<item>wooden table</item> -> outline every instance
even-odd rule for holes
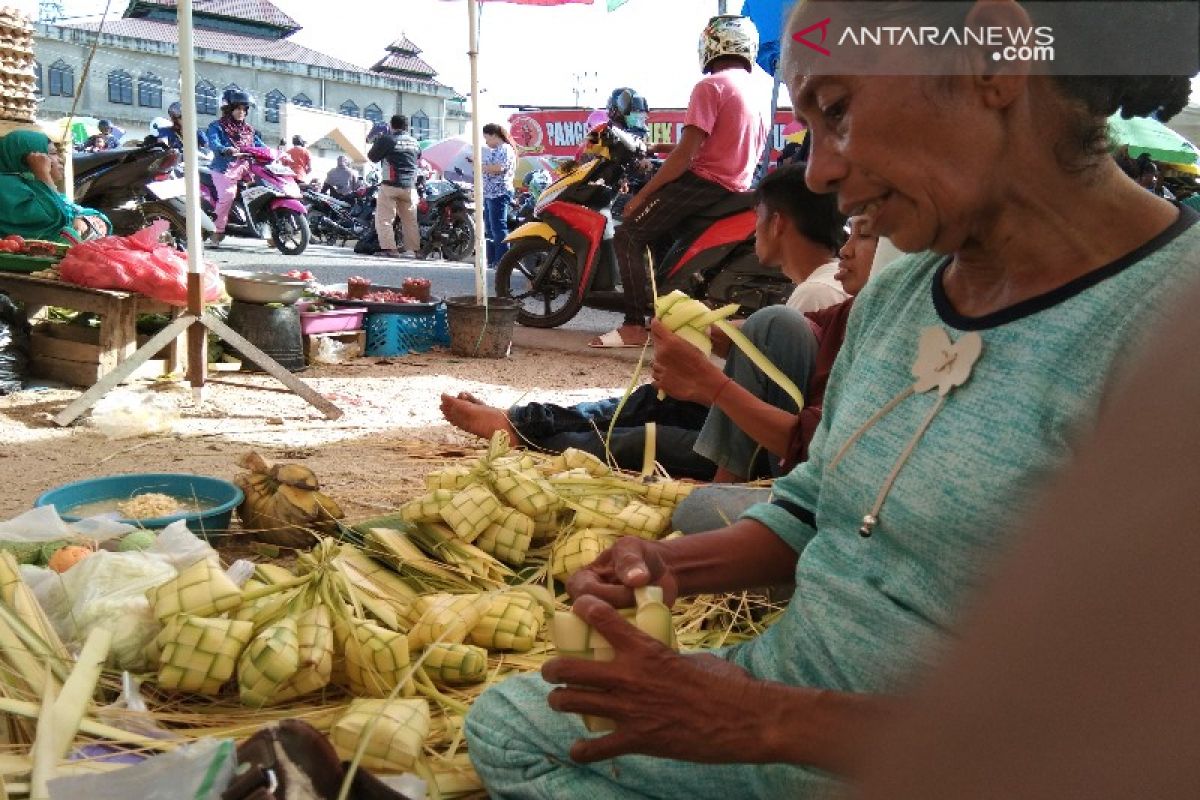
[[[0,291],[24,303],[27,316],[32,322],[44,317],[46,308],[51,306],[98,314],[100,318],[98,341],[89,341],[85,338],[53,336],[41,329],[34,337],[31,370],[35,375],[81,386],[90,386],[110,372],[137,350],[136,320],[140,313],[179,313],[180,309],[136,293],[108,290],[91,289],[60,281],[33,277],[22,273],[0,272]],[[164,372],[173,372],[176,366],[183,363],[182,340],[177,340],[170,350]]]

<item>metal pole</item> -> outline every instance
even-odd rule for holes
[[[185,163],[184,177],[185,181],[186,223],[188,254],[188,313],[198,318],[203,315],[203,258],[199,172],[199,155],[197,138],[198,122],[194,99],[195,77],[193,35],[193,0],[180,0],[178,8],[179,54],[181,83],[180,92],[183,115],[183,143]],[[188,374],[195,402],[202,400],[206,366],[206,329],[200,325],[192,325],[188,331]]]
[[[723,15],[727,14],[727,0],[718,0],[718,14]]]
[[[478,57],[479,45],[477,0],[468,0],[470,32],[469,49],[472,113],[472,156],[475,208],[474,212],[475,228],[475,243],[476,301],[480,304],[486,304],[486,288],[485,271],[486,249],[484,231],[484,216],[483,177],[481,159],[481,127],[478,79]]]

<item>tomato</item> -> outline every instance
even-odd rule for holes
[[[15,242],[18,251],[25,248],[25,239],[19,235],[13,234],[5,237],[5,241]]]
[[[19,252],[19,246],[14,242],[6,239],[4,240],[0,240],[0,252],[15,253]]]

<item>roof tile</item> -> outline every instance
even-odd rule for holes
[[[194,14],[209,14],[217,16],[254,21],[292,30],[299,30],[301,26],[293,19],[268,0],[195,0],[193,8]],[[178,0],[135,0],[139,5],[151,5],[167,8],[175,8]]]

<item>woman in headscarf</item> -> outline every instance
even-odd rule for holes
[[[93,235],[104,235],[110,228],[110,224],[101,212],[74,204],[59,192],[57,185],[63,178],[63,162],[57,146],[43,132],[19,129],[0,138],[0,235],[16,234],[26,238],[56,241],[73,241]]]
[[[210,168],[217,195],[214,224],[215,232],[209,241],[211,246],[217,246],[223,238],[230,211],[237,196],[237,188],[240,181],[249,174],[250,168],[248,162],[236,158],[238,153],[249,148],[265,146],[258,132],[246,120],[253,103],[248,93],[240,90],[228,89],[223,93],[221,106],[222,116],[210,124],[208,130],[208,139],[214,155]]]

